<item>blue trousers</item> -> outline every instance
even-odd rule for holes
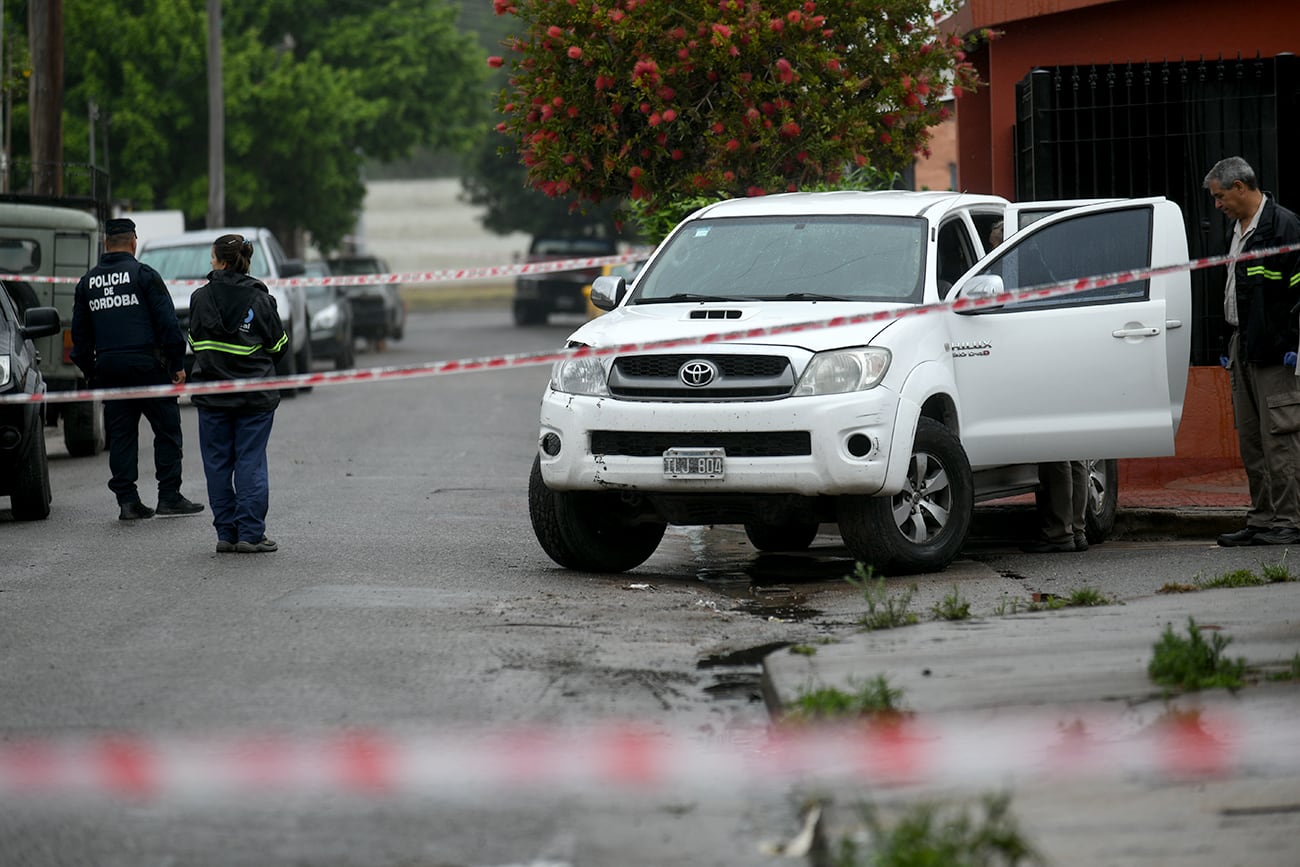
[[[265,534],[265,521],[269,505],[269,483],[266,452],[275,411],[244,414],[198,407],[200,444],[213,523],[220,541],[258,543]]]

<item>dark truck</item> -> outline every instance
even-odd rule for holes
[[[582,313],[587,310],[587,299],[584,290],[602,271],[601,267],[588,268],[568,271],[517,275],[515,282],[512,310],[515,324],[521,326],[545,323],[550,314],[556,312]],[[612,239],[581,236],[535,236],[531,243],[525,261],[529,263],[617,255],[617,243]]]

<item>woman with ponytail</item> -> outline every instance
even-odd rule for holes
[[[278,389],[193,395],[192,401],[198,410],[200,445],[219,553],[261,553],[277,551],[277,544],[265,535],[269,501],[269,482],[266,451],[275,411],[280,401]],[[272,296],[262,282],[248,275],[254,245],[239,234],[226,234],[214,241],[208,282],[193,293],[190,304],[189,342],[196,352],[191,382],[275,377],[275,365],[288,349],[289,341]]]

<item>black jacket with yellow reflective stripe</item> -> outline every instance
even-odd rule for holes
[[[1300,302],[1300,250],[1261,258],[1239,261],[1234,264],[1238,317],[1239,353],[1248,361],[1260,364],[1281,365],[1285,353],[1300,351],[1300,330],[1297,319]],[[1300,243],[1300,219],[1291,211],[1278,205],[1272,195],[1268,193],[1256,229],[1243,245],[1243,253]]]
[[[194,291],[190,303],[189,342],[196,353],[191,379],[196,382],[222,380],[274,377],[276,362],[288,351],[289,341],[278,313],[275,300],[260,280],[229,270],[214,270],[208,276],[208,283]],[[192,401],[196,406],[238,412],[262,412],[275,409],[280,399],[278,390],[193,395]]]

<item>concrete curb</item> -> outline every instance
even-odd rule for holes
[[[1143,506],[1121,507],[1117,513],[1111,540],[1215,539],[1218,535],[1240,529],[1245,523],[1246,508],[1182,506],[1159,507]],[[1037,517],[1032,505],[996,505],[992,506],[977,506],[970,535],[977,538],[1024,539],[1033,538],[1037,531]]]

